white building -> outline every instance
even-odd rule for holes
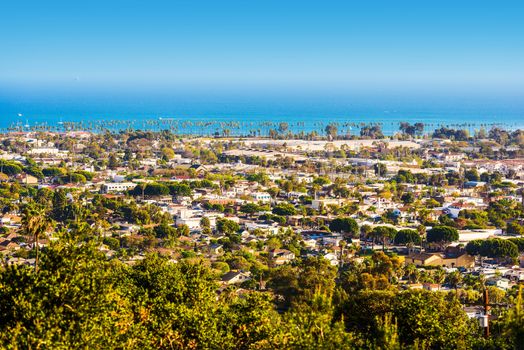
[[[34,148],[29,150],[28,153],[29,154],[33,155],[42,154],[57,155],[61,153],[59,149],[57,148],[50,148],[52,147],[47,148],[41,147],[43,148]]]
[[[270,202],[271,200],[271,196],[269,193],[265,192],[256,192],[251,194],[251,197],[256,201],[266,202]]]
[[[311,207],[316,210],[319,210],[322,206],[325,207],[329,205],[341,205],[343,202],[343,200],[339,199],[331,198],[327,198],[329,199],[316,199],[312,200],[312,202]]]
[[[102,184],[101,188],[101,192],[103,193],[107,193],[122,192],[133,189],[138,185],[136,183],[128,182],[112,182],[110,183],[106,183]]]

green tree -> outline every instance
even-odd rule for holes
[[[374,168],[375,175],[376,175],[379,177],[384,177],[387,173],[387,166],[383,163],[378,162],[376,163],[375,163],[373,168]]]
[[[163,147],[161,151],[163,159],[170,160],[174,158],[175,157],[175,153],[173,149],[168,147]]]
[[[240,228],[239,224],[234,221],[228,219],[220,218],[219,220],[218,218],[216,225],[217,231],[223,234],[229,235],[237,232],[241,229]]]
[[[389,226],[377,226],[373,228],[371,235],[382,240],[383,248],[384,251],[386,248],[387,242],[394,240],[395,237],[398,231],[394,228]]]
[[[164,222],[154,228],[154,232],[156,237],[159,238],[167,238],[171,239],[176,238],[180,236],[178,230],[174,227]]]
[[[77,348],[106,349],[122,347],[135,347],[140,331],[135,333],[133,323],[134,316],[128,300],[115,285],[119,278],[116,274],[118,270],[123,271],[119,276],[125,278],[125,268],[115,268],[95,246],[88,244],[52,244],[43,254],[38,276],[30,267],[14,265],[3,267],[0,273],[0,297],[3,301],[0,305],[0,313],[2,320],[0,327],[0,343],[2,348],[42,348],[65,349]]]
[[[280,203],[273,208],[272,212],[277,215],[286,216],[295,215],[296,213],[296,208],[291,204],[286,202],[284,203]]]
[[[338,126],[337,128],[336,124],[330,123],[325,127],[325,131],[327,136],[333,139],[336,138],[338,131]]]
[[[252,215],[253,214],[260,211],[262,209],[255,203],[246,203],[240,207],[240,211],[244,213]]]
[[[114,153],[111,153],[108,159],[108,167],[111,169],[115,169],[120,166],[120,163],[118,159]]]
[[[507,316],[504,321],[504,335],[503,339],[507,340],[511,343],[511,348],[516,349],[521,349],[524,342],[524,314],[522,296],[522,288],[520,288],[518,294],[514,308],[509,311]]]
[[[422,239],[418,232],[414,230],[406,229],[402,229],[404,230],[399,230],[395,236],[394,240],[395,244],[404,245],[419,245],[422,243]]]
[[[427,232],[427,240],[429,243],[433,243],[437,244],[442,247],[442,246],[458,240],[459,236],[458,232],[455,228],[447,226],[435,226]]]
[[[335,232],[345,233],[350,235],[354,237],[358,235],[359,233],[359,227],[357,223],[354,219],[347,217],[342,217],[334,219],[330,224],[329,227],[330,231]]]
[[[480,179],[477,169],[473,168],[465,171],[464,176],[468,181],[479,181]]]
[[[176,230],[178,236],[189,236],[190,232],[190,228],[187,225],[183,224],[184,225],[179,225]]]
[[[32,238],[33,246],[34,251],[35,249],[35,271],[38,272],[39,262],[39,241],[43,234],[44,235],[51,226],[51,222],[45,212],[42,208],[33,204],[31,205],[27,205],[24,211],[22,219],[22,230],[24,234]]]

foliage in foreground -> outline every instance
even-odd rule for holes
[[[0,271],[0,348],[67,349],[73,348],[110,349],[338,349],[346,348],[391,349],[403,348],[426,349],[483,348],[486,344],[479,337],[479,329],[468,320],[454,294],[419,291],[382,291],[362,290],[346,294],[343,287],[325,280],[336,276],[328,274],[317,265],[307,267],[289,279],[297,278],[298,294],[286,311],[278,312],[275,307],[275,295],[268,292],[247,292],[239,296],[229,290],[217,294],[216,274],[202,261],[174,263],[157,255],[151,255],[131,267],[116,260],[109,261],[92,243],[62,243],[54,244],[43,252],[39,272],[27,266],[4,265]],[[522,332],[521,312],[517,310],[508,328],[509,339],[519,339]]]

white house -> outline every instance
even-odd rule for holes
[[[137,184],[132,182],[109,182],[111,183],[106,183],[102,184],[101,188],[101,192],[103,193],[107,193],[122,192],[133,189],[137,186]]]
[[[251,274],[249,271],[245,272],[239,271],[231,271],[227,273],[222,277],[222,282],[225,284],[231,285],[232,284],[243,283],[243,282],[251,280]]]
[[[254,201],[269,202],[271,201],[271,197],[269,193],[265,192],[255,192],[251,194],[251,198],[252,197]]]

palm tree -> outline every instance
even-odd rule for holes
[[[440,268],[433,271],[433,276],[432,276],[435,283],[439,284],[439,290],[440,288],[440,287],[445,280],[446,276],[445,271],[441,268]]]
[[[39,254],[39,239],[51,226],[51,222],[48,217],[45,213],[43,209],[34,206],[28,207],[24,211],[24,215],[22,219],[22,229],[25,234],[33,239],[33,246],[35,250],[35,272],[38,272]]]
[[[408,277],[409,281],[412,283],[417,283],[420,277],[420,272],[415,265],[410,263],[404,267],[404,272],[406,277]]]
[[[453,271],[446,276],[446,279],[445,279],[448,284],[456,290],[458,289],[458,287],[462,282],[462,275],[457,271]]]

